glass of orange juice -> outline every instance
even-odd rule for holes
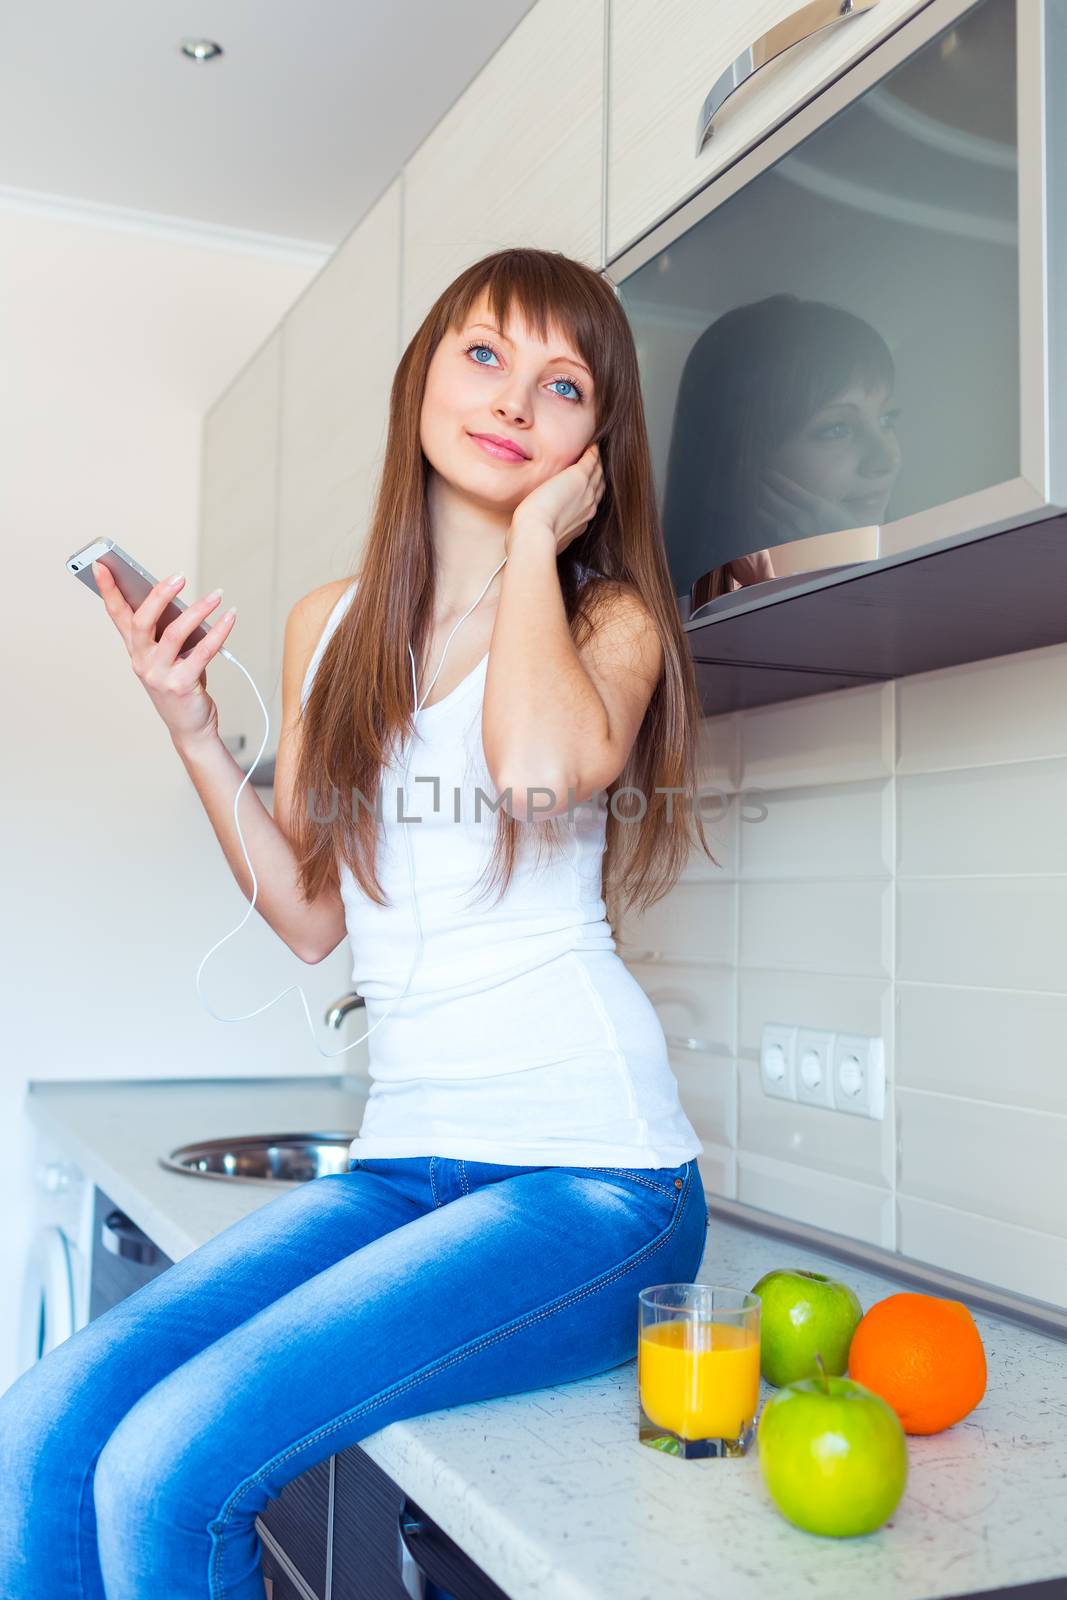
[[[759,1398],[760,1362],[760,1297],[740,1290],[697,1283],[675,1283],[649,1287],[639,1292],[638,1386],[641,1410],[639,1436],[642,1443],[687,1458],[744,1455],[752,1441]]]

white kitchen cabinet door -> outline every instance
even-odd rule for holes
[[[603,266],[602,241],[603,66],[606,0],[538,0],[406,164],[404,176],[404,238],[402,336],[406,345],[435,300],[462,269],[492,251],[517,245],[561,251],[598,269]]]
[[[928,0],[880,0],[869,10],[835,23],[792,47],[759,69],[728,98],[699,154],[695,151],[701,106],[718,77],[762,35],[800,10],[804,0],[610,0],[608,63],[607,200],[607,256],[610,261],[670,211],[786,119],[908,17],[921,10]]]
[[[278,428],[281,372],[281,335],[277,330],[243,369],[205,417],[203,426],[200,528],[196,588],[187,584],[184,597],[191,602],[217,586],[224,589],[223,599],[208,620],[216,621],[229,606],[238,612],[225,646],[244,663],[268,705],[281,663],[272,619],[276,544]],[[208,669],[208,689],[219,710],[219,731],[238,761],[245,766],[258,749],[263,735],[262,713],[246,678],[233,664],[217,656]]]
[[[352,231],[288,313],[282,328],[282,369],[279,480],[278,546],[273,626],[280,665],[286,617],[297,600],[319,585],[347,576],[357,568],[370,519],[384,457],[390,388],[399,357],[399,309],[401,181],[398,177]],[[280,676],[275,710],[280,716]]]

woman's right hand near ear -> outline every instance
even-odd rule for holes
[[[92,571],[107,610],[128,651],[134,673],[139,678],[175,743],[196,742],[218,734],[217,708],[206,688],[206,667],[224,645],[236,618],[224,615],[183,660],[177,655],[188,637],[220,602],[218,591],[183,609],[156,640],[156,628],[159,618],[184,585],[184,579],[174,585],[165,580],[157,583],[135,611],[125,600],[109,570],[99,561],[92,563]]]

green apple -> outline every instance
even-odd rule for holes
[[[807,1532],[845,1538],[870,1533],[882,1526],[897,1507],[906,1484],[908,1461],[904,1432],[896,1413],[879,1396],[855,1381],[839,1377],[802,1379],[780,1389],[764,1406],[758,1430],[758,1448],[761,1471],[772,1500],[785,1518]]]
[[[815,1355],[821,1355],[825,1372],[835,1375],[845,1374],[853,1332],[864,1314],[858,1298],[850,1286],[815,1272],[799,1269],[776,1269],[764,1275],[751,1289],[761,1299],[761,1373],[767,1382],[778,1387],[817,1374]]]

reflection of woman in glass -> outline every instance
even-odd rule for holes
[[[866,321],[836,306],[781,293],[725,312],[703,332],[687,358],[678,392],[667,467],[663,521],[677,587],[689,588],[701,579],[693,603],[775,575],[769,547],[816,534],[882,524],[901,462],[894,426],[897,410],[887,410],[895,378],[893,359],[882,337]]]

